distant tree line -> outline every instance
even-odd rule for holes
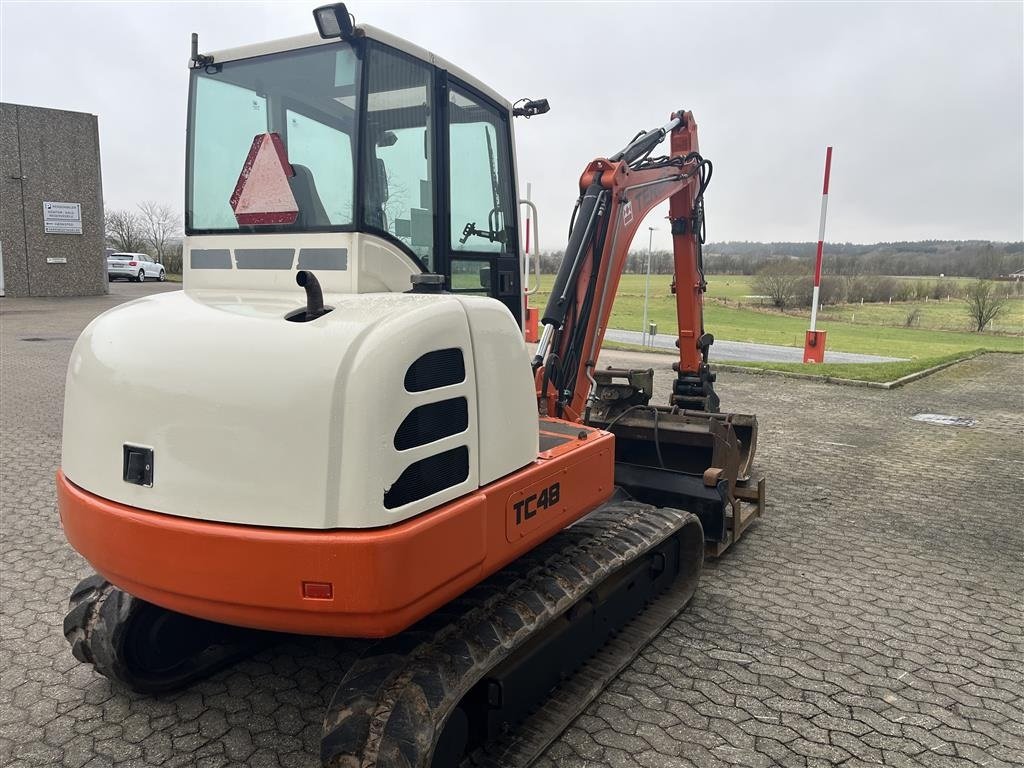
[[[870,244],[826,243],[824,273],[833,275],[848,276],[862,275],[945,276],[996,278],[1024,269],[1024,242],[1005,243],[985,241],[920,241]],[[816,243],[806,242],[724,242],[705,244],[703,257],[706,274],[731,274],[754,275],[768,261],[792,260],[804,266],[804,271],[811,270],[816,251]],[[651,274],[671,274],[673,270],[673,255],[669,250],[658,250],[651,252]],[[646,272],[647,251],[633,251],[628,256],[625,270],[628,274]],[[547,273],[555,273],[562,259],[562,251],[541,253],[541,269]]]
[[[1024,269],[1024,242],[1003,243],[986,241],[920,241],[869,244],[827,243],[825,247],[825,272],[837,275],[957,276],[961,277],[996,278]],[[754,275],[765,262],[786,259],[812,264],[816,253],[816,243],[768,243],[727,242],[708,244],[705,248],[705,267],[709,273]]]

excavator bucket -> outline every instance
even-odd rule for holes
[[[616,484],[644,503],[682,508],[695,513],[701,519],[708,554],[716,556],[725,551],[764,510],[764,480],[753,469],[758,429],[756,416],[746,414],[714,413],[681,409],[675,406],[654,406],[649,403],[653,385],[653,370],[609,369],[594,373],[597,384],[595,401],[591,409],[589,423],[616,435]]]

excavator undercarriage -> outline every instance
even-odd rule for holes
[[[622,494],[398,636],[374,644],[345,674],[324,717],[321,761],[326,767],[447,768],[462,765],[514,768],[529,765],[688,602],[696,589],[703,563],[703,533],[698,518],[687,512],[639,503]],[[206,621],[165,610],[118,589],[98,575],[83,580],[72,594],[63,630],[76,658],[129,689],[154,694],[181,688],[278,641],[281,635]]]

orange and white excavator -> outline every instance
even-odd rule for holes
[[[541,339],[532,355],[523,340],[524,278],[512,122],[548,111],[544,100],[511,103],[460,68],[406,41],[354,21],[342,3],[314,11],[319,33],[202,55],[193,36],[187,145],[184,291],[144,297],[106,312],[85,328],[68,366],[58,505],[66,536],[97,572],[75,588],[63,628],[75,657],[134,691],[159,692],[187,685],[287,633],[380,639],[349,669],[324,717],[322,759],[329,766],[527,765],[690,599],[706,553],[720,554],[763,509],[764,484],[752,471],[757,429],[754,417],[720,413],[702,316],[704,196],[712,165],[699,154],[695,118],[685,110],[585,168],[565,255],[542,317]],[[653,370],[601,370],[598,357],[629,246],[644,216],[665,199],[670,202],[680,349],[671,403],[652,406]]]

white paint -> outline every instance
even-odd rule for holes
[[[818,241],[824,242],[825,227],[828,199],[828,195],[823,193],[819,224],[819,234]]]
[[[67,374],[62,467],[70,480],[93,494],[137,508],[189,518],[246,524],[314,529],[379,527],[396,523],[445,504],[537,459],[538,431],[534,387],[520,330],[504,304],[490,298],[443,295],[325,293],[325,303],[335,310],[310,323],[287,322],[284,315],[304,305],[302,291],[196,289],[144,297],[101,314],[84,330],[72,353]],[[460,484],[393,510],[383,507],[384,493],[414,461],[462,445],[470,451],[470,476]],[[416,406],[453,397],[468,399],[470,427],[462,433],[401,452],[394,448],[394,433]],[[461,383],[425,392],[407,393],[403,382],[408,367],[427,351],[457,346],[465,353],[466,377]],[[154,449],[154,483],[150,488],[122,481],[122,447],[126,442]]]
[[[204,235],[185,237],[183,252],[183,286],[186,292],[201,289],[214,289],[230,291],[266,290],[290,293],[298,297],[304,296],[303,289],[296,285],[294,269],[270,270],[236,269],[234,257],[229,269],[192,269],[191,252],[198,249],[257,249],[290,248],[298,252],[304,248],[343,248],[347,250],[348,267],[344,270],[317,270],[316,274],[324,292],[353,293],[402,292],[410,290],[410,276],[421,271],[398,246],[377,236],[363,233],[315,233],[290,232],[286,233]]]
[[[818,310],[820,287],[816,284],[813,288],[812,301],[812,309],[810,323],[810,331],[816,331],[816,319]]]
[[[46,263],[51,264],[67,264],[67,257],[46,257]]]
[[[511,110],[511,103],[493,89],[468,72],[437,55],[413,43],[370,25],[361,25],[356,28],[366,37],[376,40],[436,66],[449,72],[464,82],[482,92],[507,110]],[[215,63],[248,58],[274,53],[324,45],[340,45],[339,39],[323,39],[316,33],[307,34],[258,43],[212,52]]]

